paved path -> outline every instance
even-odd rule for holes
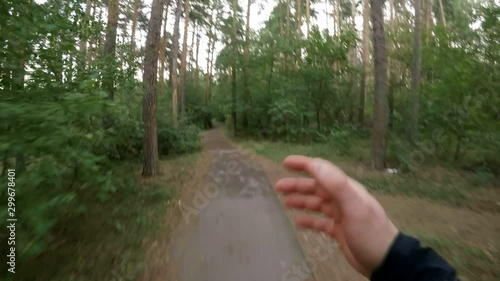
[[[298,281],[312,280],[311,276],[303,271],[298,275],[289,272],[295,267],[302,267],[305,259],[299,244],[267,177],[263,170],[230,145],[219,128],[208,132],[204,139],[205,148],[213,155],[209,175],[206,181],[212,188],[198,187],[198,191],[207,195],[195,203],[197,215],[191,214],[188,224],[184,219],[174,234],[170,249],[171,261],[175,263],[177,280],[182,281],[268,281],[289,280]]]

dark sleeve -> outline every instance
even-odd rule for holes
[[[371,277],[371,281],[457,281],[455,270],[448,262],[438,255],[435,251],[430,248],[426,248],[422,247],[417,239],[400,233],[395,240],[388,253],[382,265],[373,272]]]

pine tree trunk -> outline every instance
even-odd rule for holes
[[[94,56],[95,51],[95,47],[93,45],[95,41],[94,38],[94,36],[90,36],[88,44],[87,52],[86,57],[86,65],[88,65],[89,66],[92,62],[92,60],[95,55]],[[90,17],[90,20],[94,20],[95,18],[96,3],[94,2],[93,1],[92,5]]]
[[[441,17],[441,21],[442,25],[446,28],[447,27],[446,20],[443,7],[442,0],[438,0],[440,16]]]
[[[106,32],[106,36],[103,53],[103,57],[106,61],[106,70],[104,74],[103,85],[104,89],[107,91],[109,99],[113,99],[115,90],[114,86],[115,66],[115,58],[117,30],[119,13],[119,9],[118,0],[108,0],[108,20]]]
[[[412,95],[411,110],[410,141],[414,144],[416,144],[418,136],[418,122],[419,100],[420,89],[421,79],[421,17],[421,13],[420,0],[414,0],[415,17],[414,24],[414,38],[413,55],[414,63],[413,61],[412,84]]]
[[[334,0],[332,1],[333,9],[333,13],[332,11],[333,19],[333,31],[334,35],[336,35],[340,34],[341,28],[340,9],[340,2]]]
[[[366,92],[366,78],[368,70],[369,56],[369,37],[370,9],[370,5],[369,0],[363,0],[363,23],[362,46],[362,60],[363,68],[361,72],[360,91],[359,95],[358,116],[358,123],[363,126],[364,120],[364,112]]]
[[[79,60],[79,71],[84,71],[85,69],[86,62],[87,58],[87,40],[88,40],[87,36],[82,36],[80,39],[79,49],[80,55],[78,62]],[[84,27],[85,31],[89,27],[89,23],[91,19],[91,14],[92,0],[86,0],[85,14],[84,19]]]
[[[183,46],[181,58],[179,85],[180,105],[180,109],[181,119],[185,113],[185,82],[186,78],[187,60],[187,42],[189,27],[189,12],[190,7],[189,4],[189,0],[184,0],[185,19],[184,24],[183,42]]]
[[[178,81],[178,62],[179,42],[180,32],[179,27],[180,23],[180,19],[182,11],[182,4],[181,0],[176,0],[175,20],[174,25],[174,31],[172,41],[171,61],[170,66],[170,71],[172,87],[172,118],[175,126],[177,125],[179,108],[178,89],[179,82]]]
[[[213,20],[213,14],[214,8],[212,7],[210,11],[209,19],[209,26],[207,30],[207,36],[209,40],[208,43],[207,53],[206,62],[205,84],[205,105],[208,105],[209,100],[210,74],[210,69],[211,45],[211,41],[213,40],[212,36]]]
[[[310,28],[310,0],[306,0],[306,20],[307,38],[309,38]]]
[[[166,52],[167,32],[166,25],[167,27],[168,11],[169,5],[166,6],[166,7],[163,26],[163,35],[161,39],[159,50],[159,61],[160,65],[159,82],[159,93],[162,94],[164,90],[165,83],[164,74],[165,70]]]
[[[286,14],[285,21],[286,19],[286,25],[285,29],[286,35],[285,42],[286,42],[285,61],[285,69],[287,69],[289,64],[289,53],[288,48],[289,48],[291,44],[290,24],[290,10],[291,0],[287,0],[286,11],[285,10]]]
[[[191,75],[193,75],[193,69],[195,60],[194,56],[195,50],[194,52],[195,46],[195,35],[197,26],[195,21],[193,21],[193,26],[191,36],[191,45],[189,48],[189,58],[191,70]]]
[[[139,9],[141,4],[141,0],[135,0],[134,3],[134,9],[132,18],[131,37],[131,48],[134,53],[135,51],[135,42],[136,36],[137,24]]]
[[[234,60],[231,67],[231,108],[232,130],[233,136],[236,137],[237,135],[237,124],[236,105],[237,101],[236,100],[236,64]],[[231,41],[233,54],[237,54],[237,45],[236,41],[237,35],[236,15],[237,5],[237,0],[233,0],[232,6],[232,32]]]
[[[373,31],[374,55],[374,70],[375,80],[374,103],[374,110],[372,140],[372,164],[375,169],[380,170],[384,168],[385,149],[386,143],[387,119],[387,76],[386,67],[387,59],[385,47],[384,21],[383,16],[383,0],[372,0],[371,3],[372,4],[371,11]]]
[[[211,86],[213,69],[213,65],[215,49],[216,38],[214,37],[211,41],[211,45],[209,45],[209,59],[208,64],[209,66],[207,70],[208,71],[207,82],[206,95],[207,93],[207,104],[211,97]],[[216,29],[214,24],[212,20],[212,22],[211,29],[212,31],[210,35],[215,36],[215,31],[213,30],[212,29]],[[220,14],[220,10],[218,10],[216,14],[216,19],[218,19]]]
[[[300,37],[302,33],[301,29],[302,23],[302,2],[301,0],[296,0],[296,30],[297,38],[301,38]]]
[[[156,88],[157,84],[158,58],[158,50],[160,38],[163,9],[163,0],[153,0],[147,38],[146,37],[143,81],[143,89],[144,93],[142,107],[142,118],[144,129],[144,164],[142,174],[145,177],[151,177],[159,174],[159,160],[157,138],[157,128],[156,113],[157,99]]]
[[[208,97],[210,101],[211,95],[211,89],[213,73],[214,60],[215,50],[215,46],[217,37],[214,37],[212,40],[212,44],[210,47],[211,50],[210,55],[210,66],[209,70],[210,76],[209,90],[208,91],[209,95]],[[216,14],[216,20],[219,19],[221,11],[219,9]],[[213,25],[214,31],[211,33],[215,35],[215,25]]]
[[[199,54],[200,40],[200,36],[199,31],[200,33],[201,26],[199,26],[196,32],[196,46],[195,63],[195,67],[194,76],[196,84],[198,84],[199,80]]]
[[[245,31],[245,35],[244,58],[243,76],[244,88],[244,93],[243,97],[244,107],[242,119],[242,125],[245,130],[248,126],[248,112],[247,108],[250,106],[249,103],[250,94],[249,83],[249,46],[250,18],[251,0],[247,0],[246,26]]]
[[[394,48],[394,43],[392,37],[387,44],[388,61],[387,65],[388,85],[389,88],[388,93],[389,118],[388,123],[389,128],[392,128],[393,115],[394,103],[394,93],[393,84],[394,78],[393,71],[392,66],[393,68],[391,56]],[[395,24],[394,20],[395,10],[394,4],[394,0],[390,0],[389,2],[390,8],[389,6],[390,13],[389,30],[393,32]]]
[[[430,37],[430,30],[431,30],[433,25],[432,16],[433,0],[424,0],[425,6],[425,27],[428,31]]]

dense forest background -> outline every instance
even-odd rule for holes
[[[3,179],[8,168],[16,168],[16,188],[18,259],[28,264],[44,253],[54,251],[55,240],[63,222],[92,213],[94,206],[112,205],[134,191],[135,180],[125,176],[142,160],[142,176],[147,178],[159,175],[159,157],[172,158],[201,149],[199,130],[211,128],[213,119],[226,124],[229,133],[236,138],[321,146],[359,161],[376,170],[394,169],[409,175],[423,165],[439,165],[474,174],[479,185],[498,186],[500,139],[499,91],[500,49],[500,10],[498,1],[456,0],[326,0],[321,2],[308,0],[247,1],[227,0],[125,0],[2,0],[0,5],[0,153]],[[259,30],[251,29],[252,16],[263,7],[273,8]],[[327,28],[317,20],[326,9]],[[2,229],[8,212],[2,208],[0,214]],[[2,202],[6,202],[6,189],[0,191]]]

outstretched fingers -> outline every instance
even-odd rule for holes
[[[284,161],[284,165],[291,170],[306,172],[314,178],[314,180],[342,205],[342,204],[355,198],[359,195],[358,190],[351,187],[349,177],[339,168],[328,161],[318,158],[314,158],[298,155],[290,155]]]
[[[298,215],[295,220],[297,224],[298,225],[304,228],[306,228],[323,232],[333,237],[334,237],[334,235],[335,225],[334,220],[325,218],[319,218],[310,216],[302,215]]]
[[[316,191],[316,181],[311,178],[283,178],[276,182],[275,187],[276,191],[283,193],[293,193],[310,194],[314,194]]]
[[[301,209],[316,212],[320,212],[327,216],[334,218],[338,218],[339,213],[338,208],[329,201],[325,201],[325,199],[318,196],[314,195],[290,194],[285,197],[284,201],[284,205],[289,208]]]

